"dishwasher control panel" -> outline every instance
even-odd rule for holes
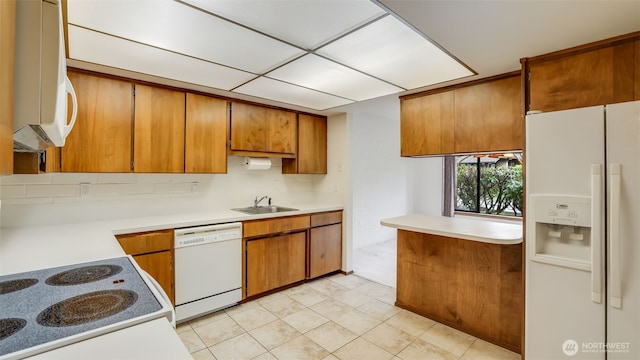
[[[231,224],[225,224],[179,229],[175,230],[175,240],[174,247],[177,248],[187,246],[191,246],[209,243],[240,239],[242,238],[242,230],[241,223],[235,223]]]

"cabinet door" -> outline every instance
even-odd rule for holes
[[[282,158],[282,174],[327,174],[327,120],[323,117],[312,116],[303,114],[298,114],[298,146],[296,158],[292,159]]]
[[[148,273],[158,282],[170,299],[173,306],[175,304],[174,293],[174,286],[173,259],[171,251],[163,251],[161,252],[133,256],[135,260],[142,269]]]
[[[185,172],[192,173],[226,173],[227,169],[226,139],[227,133],[227,101],[211,97],[186,93],[186,125],[185,155]]]
[[[267,133],[267,144],[266,151],[276,153],[288,153],[292,154],[296,153],[297,125],[296,114],[292,112],[267,108],[266,113],[268,130]]]
[[[132,126],[133,102],[132,88],[133,84],[129,82],[69,71],[68,75],[76,92],[78,103],[78,110],[76,123],[66,140],[65,145],[61,150],[61,172],[131,172]]]
[[[242,103],[233,102],[231,112],[231,128],[230,132],[231,140],[231,150],[244,151],[266,151],[267,147],[266,141],[267,137],[266,133],[267,129],[267,125],[266,108]]]
[[[530,74],[529,87],[530,99],[528,110],[537,110],[545,112],[630,101],[634,98],[634,79],[633,72],[634,42],[627,42],[621,44],[581,53],[558,57],[547,60],[533,61],[528,64]]]
[[[419,97],[405,99],[401,100],[401,156],[439,155],[453,153],[454,149],[454,94],[452,90],[440,93]]]
[[[13,173],[13,114],[14,92],[14,66],[15,44],[16,10],[16,0],[5,0],[0,2],[0,175],[9,175]]]
[[[335,224],[310,229],[309,269],[309,277],[314,278],[341,269],[342,263],[342,228],[341,224]]]
[[[635,54],[634,62],[635,66],[634,67],[634,82],[635,86],[634,91],[634,100],[640,100],[640,40],[636,40],[634,44],[634,56]]]
[[[521,108],[521,87],[520,76],[506,78],[461,88],[455,90],[455,142],[454,153],[486,152],[493,151],[518,150],[523,148],[523,120]]]
[[[141,85],[136,85],[135,92],[134,161],[134,172],[176,173],[184,172],[184,146],[185,124],[185,93],[172,90]]]
[[[306,248],[306,231],[278,236],[247,241],[246,257],[246,275],[247,297],[251,296],[287,285],[300,281],[305,280]]]

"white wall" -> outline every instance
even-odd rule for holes
[[[380,226],[380,219],[406,214],[410,210],[408,200],[409,186],[408,159],[399,157],[399,102],[397,96],[387,96],[346,107],[351,158],[349,171],[350,175],[351,218],[352,226],[351,231],[353,248],[355,249],[390,239],[395,237],[395,230]]]
[[[438,216],[442,215],[444,202],[443,197],[444,183],[443,170],[444,162],[442,157],[434,157],[430,158],[411,158],[411,187],[412,193],[410,197],[412,212]]]

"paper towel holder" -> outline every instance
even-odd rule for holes
[[[249,170],[266,170],[270,169],[271,165],[271,159],[269,158],[258,158],[250,157],[246,156],[245,159],[244,164],[245,162],[245,168]]]

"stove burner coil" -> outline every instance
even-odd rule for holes
[[[45,283],[48,285],[57,286],[67,286],[88,283],[105,279],[122,271],[122,267],[117,265],[92,265],[68,270],[54,275],[46,279]]]
[[[38,279],[28,278],[27,279],[7,280],[9,281],[0,282],[0,295],[6,294],[22,290],[34,285],[38,283]]]
[[[73,297],[54,304],[44,310],[38,315],[36,320],[40,325],[52,327],[63,327],[83,324],[96,321],[121,312],[133,305],[138,300],[138,294],[132,291],[126,290],[106,290],[93,292]]]
[[[27,321],[19,318],[7,318],[5,319],[0,319],[0,341],[18,332],[27,325]]]

